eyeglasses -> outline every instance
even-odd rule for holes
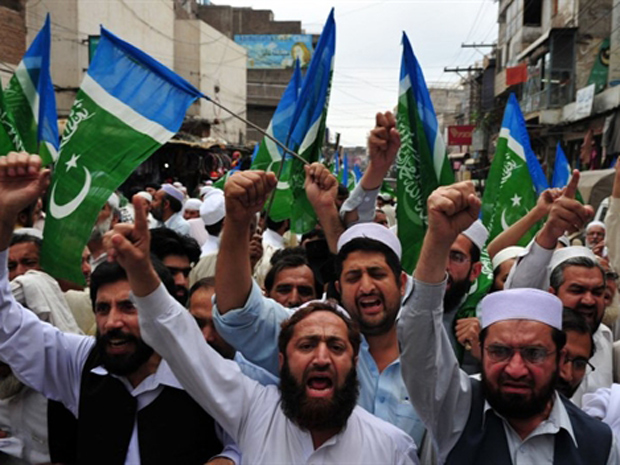
[[[519,352],[522,359],[527,363],[536,365],[544,362],[548,357],[557,351],[550,351],[543,347],[533,346],[517,347],[513,347],[497,344],[492,344],[485,348],[486,351],[491,361],[498,363],[510,361],[516,352]]]
[[[464,254],[460,252],[456,251],[450,251],[449,256],[449,260],[454,263],[458,264],[462,264],[467,262],[471,259]]]
[[[565,356],[564,363],[571,363],[574,371],[580,373],[585,372],[586,376],[594,371],[595,371],[595,367],[584,357],[578,357],[572,358],[568,356]]]

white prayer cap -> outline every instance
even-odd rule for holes
[[[483,329],[499,321],[522,319],[541,322],[562,331],[562,319],[563,305],[561,300],[551,293],[537,289],[525,288],[516,288],[495,292],[487,295],[481,302],[481,324]]]
[[[171,184],[162,184],[161,189],[167,194],[178,200],[178,201],[182,203],[184,199],[184,196],[182,192]]]
[[[589,232],[590,229],[597,226],[603,228],[604,231],[606,231],[606,227],[604,223],[600,221],[593,221],[589,223],[586,228],[586,232]]]
[[[359,223],[346,230],[340,237],[337,244],[337,251],[339,252],[346,244],[355,239],[360,238],[366,238],[375,240],[384,244],[394,251],[400,260],[402,253],[402,248],[399,239],[394,233],[384,226],[377,223]]]
[[[184,196],[187,195],[187,188],[185,186],[181,186],[179,187],[178,187],[184,195]]]
[[[382,200],[387,202],[392,200],[392,196],[388,193],[380,193],[379,196]]]
[[[549,265],[549,272],[552,273],[554,269],[562,263],[570,259],[580,257],[586,257],[592,259],[596,264],[597,260],[596,255],[589,249],[585,247],[581,246],[569,246],[571,247],[566,247],[555,250],[551,258]]]
[[[149,203],[152,202],[153,198],[151,194],[145,191],[141,191],[135,194],[136,195],[143,198],[149,202]]]
[[[489,235],[487,228],[483,224],[481,220],[476,220],[468,229],[462,232],[462,234],[472,241],[473,244],[477,246],[480,251],[481,251],[487,240]]]
[[[215,224],[223,219],[225,215],[225,204],[223,191],[217,189],[213,189],[207,193],[203,200],[200,210],[200,215],[205,225],[210,226]]]
[[[204,196],[209,192],[214,189],[212,186],[205,186],[200,189],[199,197],[204,201]]]
[[[518,257],[525,249],[524,247],[515,246],[511,246],[503,249],[500,251],[493,257],[492,262],[493,272],[504,262],[511,259]]]
[[[13,233],[15,235],[25,235],[32,236],[39,239],[43,239],[43,235],[41,230],[35,228],[25,227],[27,228],[22,228],[14,230]]]
[[[181,189],[182,186],[183,188],[183,184],[181,182],[177,181],[172,183],[173,186],[179,189]]]
[[[188,210],[199,211],[200,211],[202,205],[202,201],[199,200],[199,199],[191,198],[185,202],[184,207],[184,211]]]
[[[120,206],[120,200],[117,194],[116,193],[112,193],[109,198],[108,197],[107,204],[114,210],[118,210]]]

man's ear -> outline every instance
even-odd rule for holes
[[[284,361],[284,357],[282,353],[280,352],[278,355],[279,371],[281,371]]]
[[[472,267],[472,269],[469,276],[470,282],[474,282],[482,272],[482,264],[479,260],[478,262],[474,263]]]
[[[548,289],[548,292],[554,295],[557,295],[557,293],[555,289],[554,288],[550,286]]]
[[[403,271],[402,270],[400,277],[400,292],[401,296],[404,296],[406,290],[407,282],[407,278],[408,280],[407,274]]]
[[[336,280],[334,283],[335,288],[340,295],[341,293],[341,288],[339,280]]]

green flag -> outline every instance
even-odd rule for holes
[[[511,94],[506,107],[503,121],[497,144],[496,153],[490,168],[482,201],[482,219],[489,232],[489,242],[522,217],[535,206],[538,196],[547,187],[547,181],[541,167],[532,150],[526,128],[524,119],[515,96]],[[530,229],[518,243],[524,246],[529,243],[541,226]]]
[[[1,85],[0,86],[0,156],[5,155],[11,151],[24,151],[25,149],[17,128],[15,122],[13,115],[7,105]]]
[[[51,275],[77,283],[85,282],[80,267],[81,255],[100,210],[114,190],[145,160],[178,131],[188,107],[202,94],[187,82],[144,53],[102,28],[99,46],[78,93],[67,122],[50,187],[41,258],[42,267]]]
[[[440,134],[436,116],[420,66],[415,57],[407,36],[403,33],[403,55],[401,65],[397,119],[397,125],[401,138],[401,146],[397,159],[398,174],[397,179],[398,202],[397,207],[398,233],[403,249],[401,262],[406,273],[412,273],[417,262],[427,226],[426,198],[439,186],[454,183],[454,176],[446,155],[445,145]]]

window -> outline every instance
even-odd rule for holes
[[[523,14],[523,25],[537,27],[541,26],[542,20],[542,0],[524,0],[525,4]]]

